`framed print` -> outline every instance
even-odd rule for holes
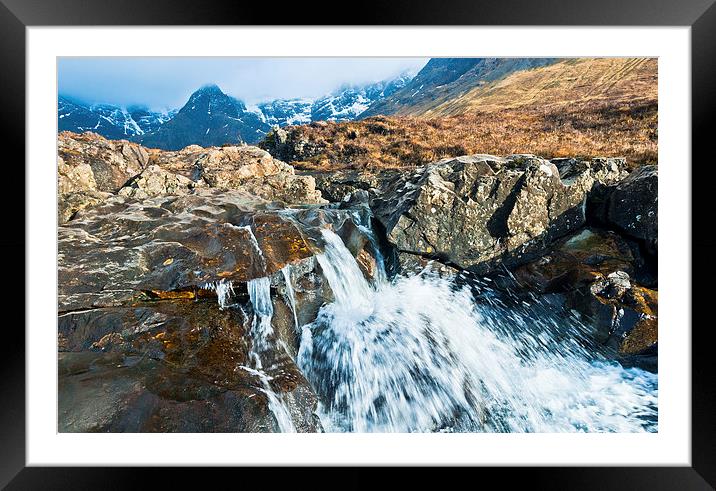
[[[715,8],[709,2],[592,4],[498,5],[454,1],[454,8],[393,5],[356,16],[351,24],[283,11],[266,26],[263,9],[224,4],[35,2],[3,1],[4,131],[10,162],[24,162],[25,197],[16,199],[4,244],[10,266],[25,256],[25,333],[8,328],[4,384],[2,483],[19,490],[53,482],[58,487],[137,483],[120,466],[352,466],[350,485],[359,487],[368,466],[467,466],[498,473],[492,466],[517,466],[532,485],[569,488],[708,489],[715,484],[710,323],[696,316],[710,288],[693,281],[711,273],[710,209],[706,138],[712,129]],[[8,274],[8,311],[13,313],[19,274]]]

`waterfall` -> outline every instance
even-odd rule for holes
[[[280,395],[273,390],[270,384],[271,377],[264,372],[261,357],[261,352],[269,348],[269,338],[273,333],[272,320],[274,311],[271,296],[269,277],[260,277],[247,281],[247,288],[251,305],[254,313],[250,333],[253,342],[249,354],[249,359],[254,367],[238,366],[259,378],[261,385],[261,390],[267,397],[268,406],[275,418],[279,431],[284,432],[296,432],[289,410]],[[229,299],[235,295],[232,282],[223,279],[219,281],[204,284],[201,288],[214,290],[217,295],[217,299],[220,309],[230,308]],[[237,227],[248,231],[251,239],[252,245],[258,255],[265,271],[266,262],[257,240],[250,227]]]
[[[322,400],[321,420],[326,431],[392,432],[463,431],[512,432],[561,432],[574,431],[621,432],[656,431],[657,375],[635,368],[627,369],[584,347],[580,327],[574,319],[568,324],[537,304],[518,309],[504,307],[498,299],[490,304],[477,304],[469,288],[459,288],[451,281],[428,273],[407,277],[398,276],[389,283],[384,277],[372,285],[366,281],[352,255],[334,232],[324,229],[325,251],[316,257],[334,294],[335,302],[323,306],[314,322],[304,326],[297,363]]]
[[[297,317],[295,293],[293,287],[291,279],[291,273],[290,268],[292,267],[288,264],[281,269],[285,281],[286,287],[286,294],[288,298],[289,304],[291,308],[294,320],[294,325],[297,332],[301,331],[300,329]]]
[[[269,382],[271,378],[263,370],[260,352],[268,348],[268,338],[274,332],[271,323],[273,315],[273,308],[270,289],[270,280],[266,277],[262,277],[251,280],[247,283],[248,292],[254,313],[251,329],[251,333],[253,342],[250,355],[256,368],[241,367],[259,377],[263,387],[262,391],[267,395],[269,407],[274,415],[281,432],[297,432],[287,407],[281,397],[273,391]]]
[[[253,341],[261,347],[266,343],[268,336],[273,333],[273,328],[271,322],[273,315],[273,308],[270,290],[270,281],[268,277],[262,277],[248,281],[247,286],[250,299],[254,312],[254,316],[251,329]]]

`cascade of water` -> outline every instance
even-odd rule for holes
[[[657,376],[639,369],[626,369],[585,349],[575,333],[548,315],[540,316],[495,305],[476,305],[469,290],[458,288],[450,281],[427,273],[410,277],[397,277],[390,283],[384,280],[372,286],[364,279],[354,258],[336,234],[324,229],[325,251],[317,256],[336,301],[322,307],[315,322],[303,327],[298,364],[322,400],[324,428],[330,431],[496,431],[525,432],[602,431],[656,431]]]
[[[291,266],[288,264],[281,269],[285,282],[286,286],[286,291],[289,302],[292,312],[294,320],[294,325],[297,332],[300,332],[300,329],[297,317],[296,306],[296,300],[291,278]]]
[[[295,432],[296,430],[287,407],[281,397],[270,386],[271,377],[264,372],[260,353],[268,348],[269,336],[274,333],[272,325],[273,309],[270,288],[270,281],[268,277],[258,277],[247,282],[248,293],[254,314],[252,319],[251,332],[253,342],[249,354],[249,359],[255,368],[243,366],[239,367],[258,377],[261,383],[261,390],[267,397],[269,408],[274,415],[280,432]],[[203,284],[202,288],[214,290],[217,294],[218,303],[222,310],[230,306],[229,299],[235,294],[232,282],[223,279],[217,282]],[[252,244],[261,260],[264,271],[266,262],[257,240],[250,227],[240,227],[248,231],[252,240]]]
[[[252,336],[254,341],[260,348],[266,343],[268,336],[273,333],[273,328],[271,322],[273,315],[273,308],[270,291],[270,280],[266,277],[251,279],[247,284],[248,291],[250,299],[254,312],[254,318],[252,324]]]
[[[273,413],[280,431],[283,433],[295,433],[296,429],[289,412],[286,406],[280,397],[273,390],[270,385],[271,378],[259,369],[254,369],[243,365],[239,367],[258,377],[262,384],[262,391],[267,396],[269,408]]]
[[[372,310],[372,288],[363,275],[356,261],[347,249],[338,235],[325,228],[322,232],[325,243],[325,248],[323,253],[316,256],[324,275],[327,279],[333,292],[336,305],[340,305],[342,309],[354,310],[357,315],[367,315]]]

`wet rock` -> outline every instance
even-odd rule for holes
[[[260,379],[251,369],[243,368],[250,364],[251,339],[246,335],[252,322],[250,309],[220,309],[215,301],[164,300],[137,304],[131,307],[94,309],[60,315],[59,400],[60,431],[162,431],[197,432],[278,431],[278,426]],[[293,361],[280,349],[261,355],[269,362],[266,372],[273,391],[287,401],[292,420],[298,431],[320,431],[320,425],[315,418],[316,398]]]
[[[658,166],[650,165],[637,169],[625,179],[615,186],[609,198],[607,217],[608,222],[625,234],[643,242],[651,253],[656,254],[658,238]]]
[[[58,188],[60,194],[83,191],[97,191],[115,193],[130,179],[141,172],[147,166],[149,159],[149,154],[143,146],[123,140],[112,141],[90,132],[79,134],[68,132],[61,132],[58,136]]]
[[[570,299],[570,303],[598,328],[600,335],[600,341],[623,356],[638,355],[654,355],[658,341],[658,291],[636,284],[625,271],[616,271],[607,275],[601,275],[586,289],[576,291]]]
[[[163,196],[141,201],[114,196],[58,229],[59,263],[58,267],[60,310],[123,304],[140,292],[186,290],[194,290],[205,284],[222,280],[240,282],[273,274],[287,264],[311,256],[313,245],[309,244],[293,222],[285,219],[266,202],[238,191],[222,192],[206,190],[196,194],[175,197]]]
[[[512,273],[520,286],[542,293],[549,293],[571,291],[590,285],[597,277],[619,270],[632,274],[634,257],[628,244],[617,234],[604,230],[585,228],[577,233],[557,242],[552,250],[538,259],[514,269]]]
[[[515,155],[503,158],[486,155],[474,155],[440,161],[397,178],[383,187],[382,192],[370,201],[375,213],[386,229],[388,239],[399,251],[434,259],[461,269],[469,269],[483,274],[504,265],[509,268],[528,262],[548,250],[555,241],[582,227],[586,220],[586,203],[592,187],[598,182],[615,182],[624,176],[621,159],[598,159],[588,162],[572,163],[568,170],[565,162],[559,162],[565,170],[565,179],[561,178],[559,170],[555,164],[531,155]]]

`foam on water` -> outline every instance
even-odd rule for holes
[[[353,256],[334,232],[324,229],[325,251],[317,257],[336,300],[322,307],[315,322],[303,327],[298,364],[321,398],[323,426],[328,431],[395,431],[399,432],[450,431],[561,432],[574,431],[606,431],[623,432],[656,431],[657,375],[638,369],[626,369],[584,347],[578,326],[571,331],[550,316],[502,307],[499,301],[477,305],[471,292],[435,275],[427,274],[378,281],[374,286],[365,280]]]

